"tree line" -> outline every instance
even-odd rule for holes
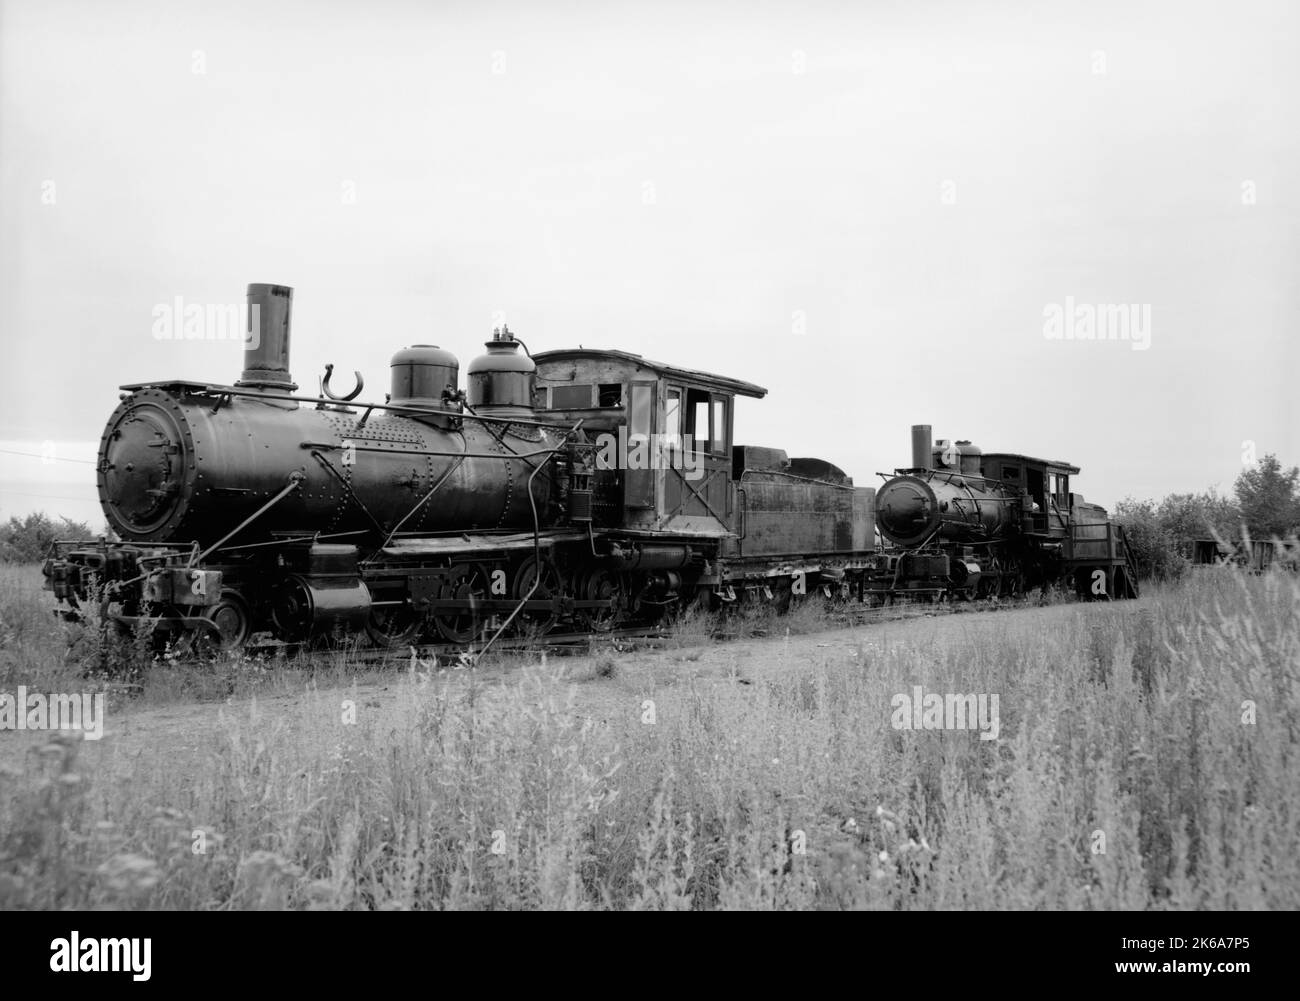
[[[1113,517],[1123,525],[1142,578],[1175,579],[1183,573],[1190,558],[1195,540],[1216,538],[1229,543],[1243,538],[1293,540],[1300,534],[1300,466],[1285,470],[1275,454],[1266,454],[1258,464],[1243,471],[1236,480],[1231,498],[1210,490],[1200,493],[1174,493],[1157,502],[1127,498],[1117,503]]]

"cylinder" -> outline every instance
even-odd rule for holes
[[[372,598],[366,583],[354,578],[314,578],[302,575],[290,575],[275,589],[271,603],[272,620],[282,635],[301,641],[313,635],[327,634],[336,629],[350,631],[362,628],[370,610]]]
[[[244,369],[238,386],[270,388],[292,391],[298,389],[289,371],[292,298],[293,288],[271,284],[253,283],[247,287],[248,317],[245,346]]]
[[[930,469],[932,444],[931,431],[931,425],[912,425],[912,460],[911,469]]]
[[[640,569],[676,569],[686,566],[691,557],[691,549],[687,546],[659,545],[634,545],[625,549],[616,543],[611,547],[610,558],[621,570]]]

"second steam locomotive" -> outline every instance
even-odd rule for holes
[[[929,427],[914,427],[911,463],[874,489],[858,486],[830,462],[733,442],[734,398],[762,398],[766,389],[732,378],[666,365],[627,352],[578,348],[531,354],[503,327],[468,367],[463,389],[457,359],[443,348],[416,344],[395,354],[385,402],[366,403],[331,392],[328,371],[318,396],[300,394],[289,369],[292,289],[256,283],[248,291],[250,325],[243,376],[232,385],[167,380],[128,385],[101,438],[96,476],[102,507],[119,541],[58,542],[45,565],[46,578],[65,615],[75,616],[93,599],[123,628],[143,624],[159,635],[234,649],[261,632],[290,643],[364,630],[377,645],[398,646],[430,639],[476,646],[507,631],[600,630],[653,621],[691,602],[789,601],[806,594],[861,601],[991,597],[1064,582],[1090,597],[1136,597],[1137,580],[1121,528],[1069,488],[1077,466],[1015,454],[983,453],[968,442],[931,441]]]

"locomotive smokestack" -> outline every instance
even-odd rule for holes
[[[931,425],[912,425],[912,461],[911,468],[918,469],[928,469],[931,465],[932,442]]]
[[[245,368],[237,385],[293,391],[297,389],[289,370],[292,288],[272,284],[252,283],[247,287],[248,315],[244,364]]]

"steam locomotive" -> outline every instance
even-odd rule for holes
[[[1081,470],[1067,463],[1008,453],[985,454],[969,441],[932,441],[930,426],[913,426],[912,467],[886,480],[876,495],[876,516],[880,531],[898,550],[884,557],[883,569],[894,568],[898,579],[889,582],[889,588],[974,598],[998,594],[1016,594],[1028,588],[1068,583],[1082,596],[1126,598],[1138,597],[1137,572],[1121,526],[1110,521],[1105,510],[1070,491],[1070,478]]]
[[[105,516],[120,541],[57,542],[43,568],[62,615],[77,618],[91,601],[124,629],[142,626],[161,638],[235,649],[259,633],[292,643],[364,632],[381,647],[428,640],[479,646],[508,631],[603,631],[662,618],[688,603],[788,602],[805,595],[873,602],[993,596],[1066,581],[1092,597],[1135,597],[1137,583],[1120,528],[1068,488],[1077,467],[1010,454],[983,455],[968,442],[931,442],[928,427],[914,428],[913,460],[876,490],[859,486],[830,462],[732,442],[735,397],[763,398],[763,387],[614,350],[566,349],[534,354],[503,325],[468,368],[462,389],[457,358],[442,347],[414,344],[391,358],[391,389],[382,403],[358,402],[363,380],[346,396],[332,391],[328,365],[317,396],[300,394],[290,372],[291,288],[250,284],[244,372],[232,386],[174,380],[126,385],[100,441],[96,480]]]

